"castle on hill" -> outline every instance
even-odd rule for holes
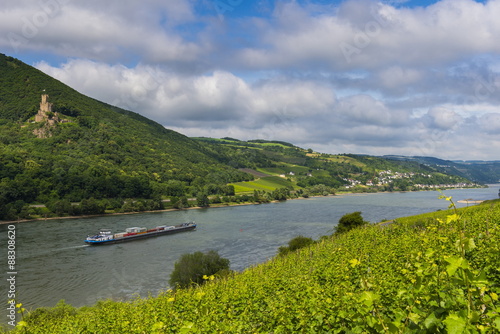
[[[66,123],[71,121],[65,119],[61,119],[58,112],[52,112],[52,103],[49,103],[48,100],[49,95],[43,93],[41,96],[40,108],[35,116],[34,123],[44,123],[41,127],[34,130],[33,133],[39,138],[47,138],[52,136],[52,128],[56,126],[56,124],[61,123]]]
[[[48,100],[49,95],[45,94],[42,94],[41,97],[40,108],[35,116],[35,122],[40,122],[47,121],[49,125],[53,125],[61,121],[57,112],[53,113],[52,110],[52,103],[49,103]]]

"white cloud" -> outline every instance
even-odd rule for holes
[[[329,109],[335,101],[335,96],[330,87],[311,82],[276,79],[260,82],[253,87],[240,78],[226,71],[216,71],[206,75],[190,76],[152,66],[140,65],[134,68],[129,68],[119,65],[109,65],[86,60],[72,60],[60,67],[53,67],[46,63],[36,64],[39,69],[84,93],[93,97],[119,106],[123,108],[137,111],[166,125],[176,126],[202,122],[204,127],[219,127],[221,122],[241,121],[240,126],[251,129],[259,128],[268,123],[285,123],[292,119],[312,116]]]
[[[478,121],[480,128],[488,134],[497,135],[500,133],[500,113],[496,112],[498,113],[488,113],[480,117]]]
[[[457,113],[452,110],[442,107],[437,107],[429,110],[426,116],[424,116],[424,120],[430,128],[434,128],[442,130],[450,130],[456,127],[463,119]]]
[[[13,52],[47,50],[63,56],[89,58],[99,60],[127,59],[140,56],[146,61],[162,62],[169,61],[177,61],[181,62],[192,61],[198,58],[203,47],[184,39],[173,30],[172,26],[194,20],[194,15],[189,1],[163,1],[149,0],[140,2],[132,1],[115,2],[89,1],[81,2],[66,0],[27,1],[9,1],[0,11],[0,29],[7,33],[0,35],[0,46]]]
[[[344,119],[346,124],[371,124],[379,126],[398,126],[404,124],[408,121],[408,113],[403,111],[389,109],[381,102],[368,95],[356,95],[354,96],[348,97],[340,101],[337,112],[340,117]]]
[[[342,70],[358,68],[374,69],[395,64],[414,66],[445,63],[459,60],[466,56],[479,53],[500,53],[500,46],[496,36],[500,35],[500,24],[497,18],[500,13],[500,0],[490,0],[485,5],[471,0],[444,0],[423,9],[397,8],[367,0],[351,0],[343,3],[338,10],[334,10],[315,16],[308,15],[305,8],[300,7],[294,2],[284,5],[285,9],[277,14],[278,18],[271,24],[265,27],[262,32],[266,47],[249,48],[241,52],[242,62],[253,66],[266,67],[313,66],[313,62],[318,62],[325,67],[334,70]]]
[[[407,92],[408,87],[412,87],[413,85],[418,84],[425,78],[422,72],[411,68],[404,68],[400,66],[392,66],[382,70],[377,74],[376,83],[374,83],[383,86],[384,90],[395,93],[401,95]]]

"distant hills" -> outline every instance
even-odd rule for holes
[[[402,161],[414,161],[432,167],[441,172],[466,178],[478,183],[487,184],[500,183],[500,161],[454,161],[444,160],[432,157],[421,157],[417,156],[411,157],[391,155],[392,156],[384,156],[384,158]]]
[[[216,200],[220,202],[257,201],[315,194],[326,194],[341,191],[375,191],[412,190],[458,184],[471,185],[470,180],[487,183],[500,178],[498,163],[467,163],[449,162],[433,158],[397,157],[375,157],[350,154],[346,155],[324,154],[301,148],[287,142],[259,140],[243,141],[233,138],[188,138],[134,112],[121,109],[85,96],[57,80],[14,58],[0,54],[0,220],[6,220],[53,216],[152,210],[168,207],[184,207],[197,204],[205,206]],[[189,203],[188,198],[203,198],[197,203]]]

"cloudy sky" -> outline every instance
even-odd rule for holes
[[[500,160],[500,0],[353,0],[337,1],[315,0],[140,0],[3,0],[0,10],[0,52],[20,59],[89,96],[139,113],[185,135],[250,139],[282,140],[325,153],[340,153],[422,155],[451,159]]]

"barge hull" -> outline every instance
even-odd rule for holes
[[[182,232],[193,230],[196,228],[196,224],[191,224],[191,225],[176,227],[172,229],[161,230],[157,231],[146,232],[114,239],[108,240],[97,241],[89,240],[85,240],[86,244],[98,246],[96,245],[112,244],[131,241],[140,239],[144,239],[159,236],[168,234],[172,234]]]

